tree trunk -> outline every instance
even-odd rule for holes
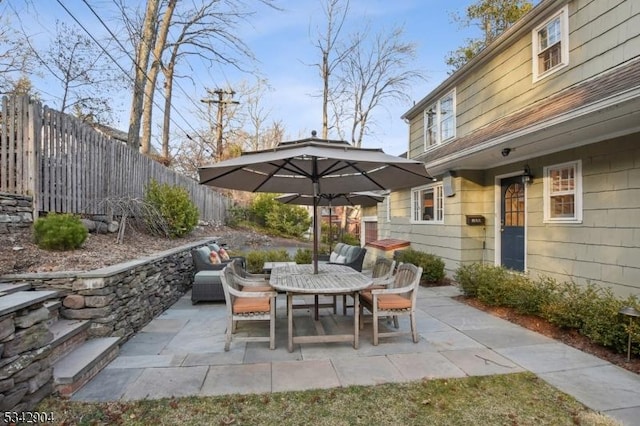
[[[140,143],[140,128],[144,96],[144,91],[147,75],[147,71],[151,47],[154,43],[155,39],[155,35],[156,21],[160,0],[148,0],[147,5],[141,38],[136,52],[135,75],[130,118],[128,136],[128,144],[138,150]]]
[[[146,154],[150,153],[152,120],[155,89],[158,74],[162,65],[162,54],[166,45],[167,36],[173,14],[176,6],[177,0],[170,0],[164,13],[161,25],[160,25],[153,53],[153,62],[150,68],[147,82],[146,82],[143,112],[141,150],[142,153]],[[170,107],[170,103],[165,102],[165,108]]]
[[[165,103],[162,133],[162,155],[165,160],[169,162],[169,151],[170,129],[170,110],[172,95],[174,64],[172,60],[164,71],[165,79]]]

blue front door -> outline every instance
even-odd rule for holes
[[[501,265],[509,269],[519,271],[524,271],[525,257],[525,190],[521,176],[511,177],[501,180]]]

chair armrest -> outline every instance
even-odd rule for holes
[[[393,276],[388,278],[373,278],[373,285],[379,285],[388,286],[392,284],[393,284],[394,280]]]
[[[240,285],[244,287],[260,286],[269,285],[268,281],[264,280],[261,280],[249,279],[241,277],[235,276],[235,281]]]
[[[239,291],[231,287],[228,288],[230,294],[238,298],[255,298],[266,297],[273,298],[277,297],[277,291],[259,292],[253,292],[244,291],[246,292]]]
[[[389,294],[401,294],[408,293],[416,289],[416,286],[412,285],[408,285],[410,286],[398,287],[400,288],[380,289],[375,289],[371,290],[372,295]]]

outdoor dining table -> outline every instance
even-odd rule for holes
[[[352,341],[354,349],[358,349],[359,339],[359,291],[371,285],[373,279],[347,266],[332,264],[318,264],[318,274],[313,274],[313,264],[293,265],[275,267],[271,272],[270,283],[273,288],[287,293],[288,343],[288,351],[293,352],[293,343],[318,343]],[[293,296],[298,295],[341,295],[350,293],[354,299],[354,330],[352,334],[335,334],[327,335],[322,333],[319,335],[293,336]]]

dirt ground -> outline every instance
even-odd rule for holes
[[[32,272],[87,271],[127,261],[210,237],[216,237],[219,242],[226,243],[230,250],[268,249],[278,247],[310,247],[310,243],[266,236],[250,230],[234,229],[226,227],[199,226],[184,238],[170,239],[153,236],[130,229],[126,232],[123,244],[118,244],[116,240],[117,234],[90,234],[80,249],[71,251],[51,251],[40,249],[33,241],[31,230],[25,229],[7,234],[0,234],[0,275]]]
[[[8,234],[0,234],[0,275],[33,272],[76,271],[87,271],[119,263],[209,237],[215,237],[221,242],[226,243],[231,250],[268,249],[278,247],[310,247],[309,243],[266,236],[250,230],[236,229],[225,227],[199,226],[190,234],[183,238],[173,240],[149,235],[130,229],[127,233],[123,244],[116,244],[116,234],[91,234],[80,249],[72,251],[64,251],[58,252],[39,249],[33,242],[30,228]],[[517,314],[511,309],[485,306],[475,299],[459,297],[460,301],[468,304],[584,351],[640,375],[640,356],[632,356],[631,361],[627,363],[626,354],[617,354],[592,342],[574,331],[561,329],[538,317]]]

